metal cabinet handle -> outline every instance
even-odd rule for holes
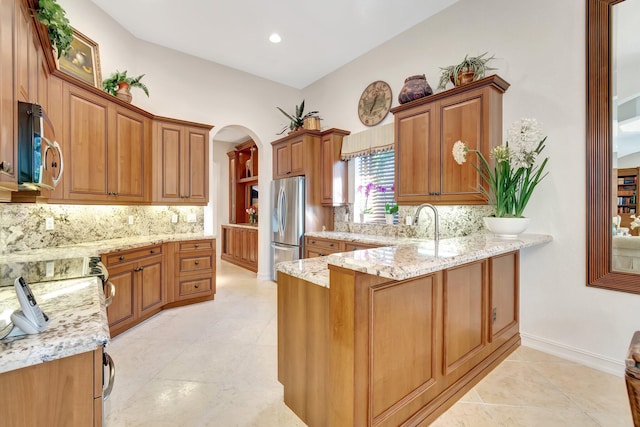
[[[108,296],[105,300],[105,307],[109,307],[111,304],[116,294],[116,289],[115,285],[111,282],[110,281],[106,283],[106,285],[109,289]]]
[[[120,256],[119,257],[120,262],[121,261],[125,259],[125,257],[126,256],[122,255]]]
[[[150,253],[153,254],[156,252],[154,250],[150,250]]]
[[[199,265],[199,261],[197,259],[194,263],[195,265]]]
[[[103,366],[109,366],[109,380],[106,386],[104,386],[104,372],[103,375],[103,400],[108,399],[112,391],[115,379],[115,365],[113,359],[107,353],[103,353]]]
[[[312,244],[316,244],[316,241],[314,240],[311,241]]]
[[[199,288],[199,284],[197,284],[194,286],[196,290],[197,289]]]
[[[330,243],[329,245],[330,247],[334,247],[334,243]]]
[[[196,249],[197,248],[199,247],[199,244],[196,244],[194,245]]]

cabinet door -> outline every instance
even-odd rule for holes
[[[116,291],[115,295],[111,304],[107,309],[107,315],[110,329],[113,335],[114,329],[123,329],[128,325],[134,322],[137,317],[134,300],[135,296],[134,287],[135,264],[128,264],[115,268],[110,268],[109,275],[109,281],[114,284]]]
[[[322,137],[321,142],[321,157],[322,161],[321,170],[321,177],[322,205],[335,206],[346,204],[348,195],[347,162],[340,160],[340,152],[342,140],[342,136],[338,136],[329,134]]]
[[[15,68],[16,72],[15,79],[16,96],[18,101],[29,102],[29,55],[31,40],[31,31],[29,23],[30,19],[29,13],[25,9],[24,2],[16,2],[15,17]]]
[[[180,201],[180,175],[181,153],[180,148],[183,135],[181,126],[168,123],[156,122],[156,138],[154,145],[159,155],[155,156],[156,180],[156,184],[159,188],[155,188],[154,192],[158,197],[159,201]]]
[[[430,160],[437,149],[437,144],[435,140],[434,131],[437,125],[436,110],[433,104],[426,104],[414,109],[404,111],[396,116],[395,125],[395,181],[396,201],[401,202],[421,202],[430,200],[429,196],[434,196],[433,181],[439,177],[439,168],[436,162]]]
[[[186,136],[183,148],[182,158],[184,162],[181,166],[181,196],[191,202],[204,203],[208,203],[208,132],[199,129],[189,128],[185,129]]]
[[[284,142],[274,146],[274,157],[275,161],[274,170],[274,179],[287,177],[291,175],[291,146],[288,142]]]
[[[14,85],[13,54],[14,50],[13,37],[13,12],[16,2],[12,0],[0,0],[0,10],[4,11],[0,15],[0,189],[17,190],[17,179],[15,174],[16,166],[16,135],[14,131],[14,115],[16,103],[14,97]]]
[[[164,303],[165,295],[163,284],[162,263],[162,256],[154,256],[144,261],[140,262],[137,280],[138,280],[137,286],[140,288],[140,317],[155,311],[159,311]]]
[[[519,271],[518,267],[519,263],[519,252],[514,252],[490,258],[490,280],[491,288],[490,293],[491,301],[490,326],[491,332],[490,336],[493,341],[502,340],[506,340],[518,332],[519,314],[519,281]]]
[[[304,154],[304,149],[303,136],[298,139],[290,142],[291,164],[291,176],[301,175],[305,175]]]
[[[63,99],[64,120],[65,120],[63,132],[65,145],[63,150],[66,165],[65,172],[65,199],[106,201],[108,189],[107,185],[108,169],[108,102],[88,92],[65,83]]]
[[[118,106],[113,107],[109,128],[108,167],[108,194],[116,197],[117,201],[133,201],[144,202],[147,198],[146,186],[148,185],[150,177],[149,163],[147,159],[150,154],[149,149],[149,131],[150,123],[149,119]]]
[[[258,257],[258,230],[247,230],[247,242],[248,262],[255,266],[257,269]]]
[[[452,383],[462,376],[477,364],[484,356],[483,351],[487,345],[487,328],[488,316],[487,311],[488,301],[486,261],[479,261],[446,270],[443,276],[444,318],[443,327],[443,372],[447,385]]]
[[[482,184],[481,176],[473,166],[477,161],[476,156],[470,156],[467,162],[462,165],[457,164],[452,155],[453,144],[458,141],[463,141],[470,150],[478,150],[482,152],[486,159],[489,159],[489,150],[483,134],[483,112],[487,107],[483,105],[483,97],[482,90],[477,90],[442,100],[439,104],[440,123],[441,127],[438,144],[431,155],[438,160],[441,167],[439,183],[435,189],[441,202],[483,202],[483,197],[479,189]]]

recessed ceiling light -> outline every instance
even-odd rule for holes
[[[281,36],[277,33],[272,33],[269,37],[269,41],[275,44],[280,43],[281,41]]]

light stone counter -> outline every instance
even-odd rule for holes
[[[0,255],[0,286],[13,286],[14,279],[21,276],[30,282],[50,280],[58,280],[70,278],[76,278],[84,276],[82,257],[100,256],[101,254],[167,242],[215,238],[215,236],[199,233],[182,233],[180,234],[166,234],[146,236],[137,236],[63,246],[50,248],[21,251],[5,255]],[[46,274],[47,264],[53,260],[54,278],[47,278]]]
[[[394,246],[377,248],[334,254],[328,256],[280,263],[276,266],[277,270],[321,286],[329,287],[329,273],[326,265],[333,265],[395,280],[402,280],[419,276],[508,252],[539,245],[552,241],[552,237],[548,235],[524,234],[515,239],[502,239],[489,234],[474,235],[440,240],[436,250],[434,241],[407,242],[406,239],[398,239],[402,242]],[[325,232],[312,234],[317,237],[338,238],[338,234],[346,234],[353,242],[370,243],[379,243],[373,240],[359,240],[360,237],[342,233]],[[374,239],[378,236],[366,236]]]
[[[31,285],[31,288],[39,305],[51,320],[47,329],[39,334],[10,337],[0,340],[0,374],[17,369],[94,350],[107,344],[110,338],[101,281],[96,278],[84,278]],[[13,287],[0,288],[0,316],[7,316],[20,306]]]
[[[229,227],[241,228],[252,229],[258,229],[257,223],[256,225],[254,225],[247,223],[240,223],[236,224],[228,223],[229,224],[224,224],[224,226]]]

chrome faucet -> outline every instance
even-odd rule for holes
[[[420,205],[417,209],[415,214],[414,219],[413,225],[418,225],[419,215],[423,208],[428,207],[432,209],[434,213],[434,239],[436,247],[437,248],[439,240],[439,218],[437,209],[433,205],[428,203],[425,203]]]

